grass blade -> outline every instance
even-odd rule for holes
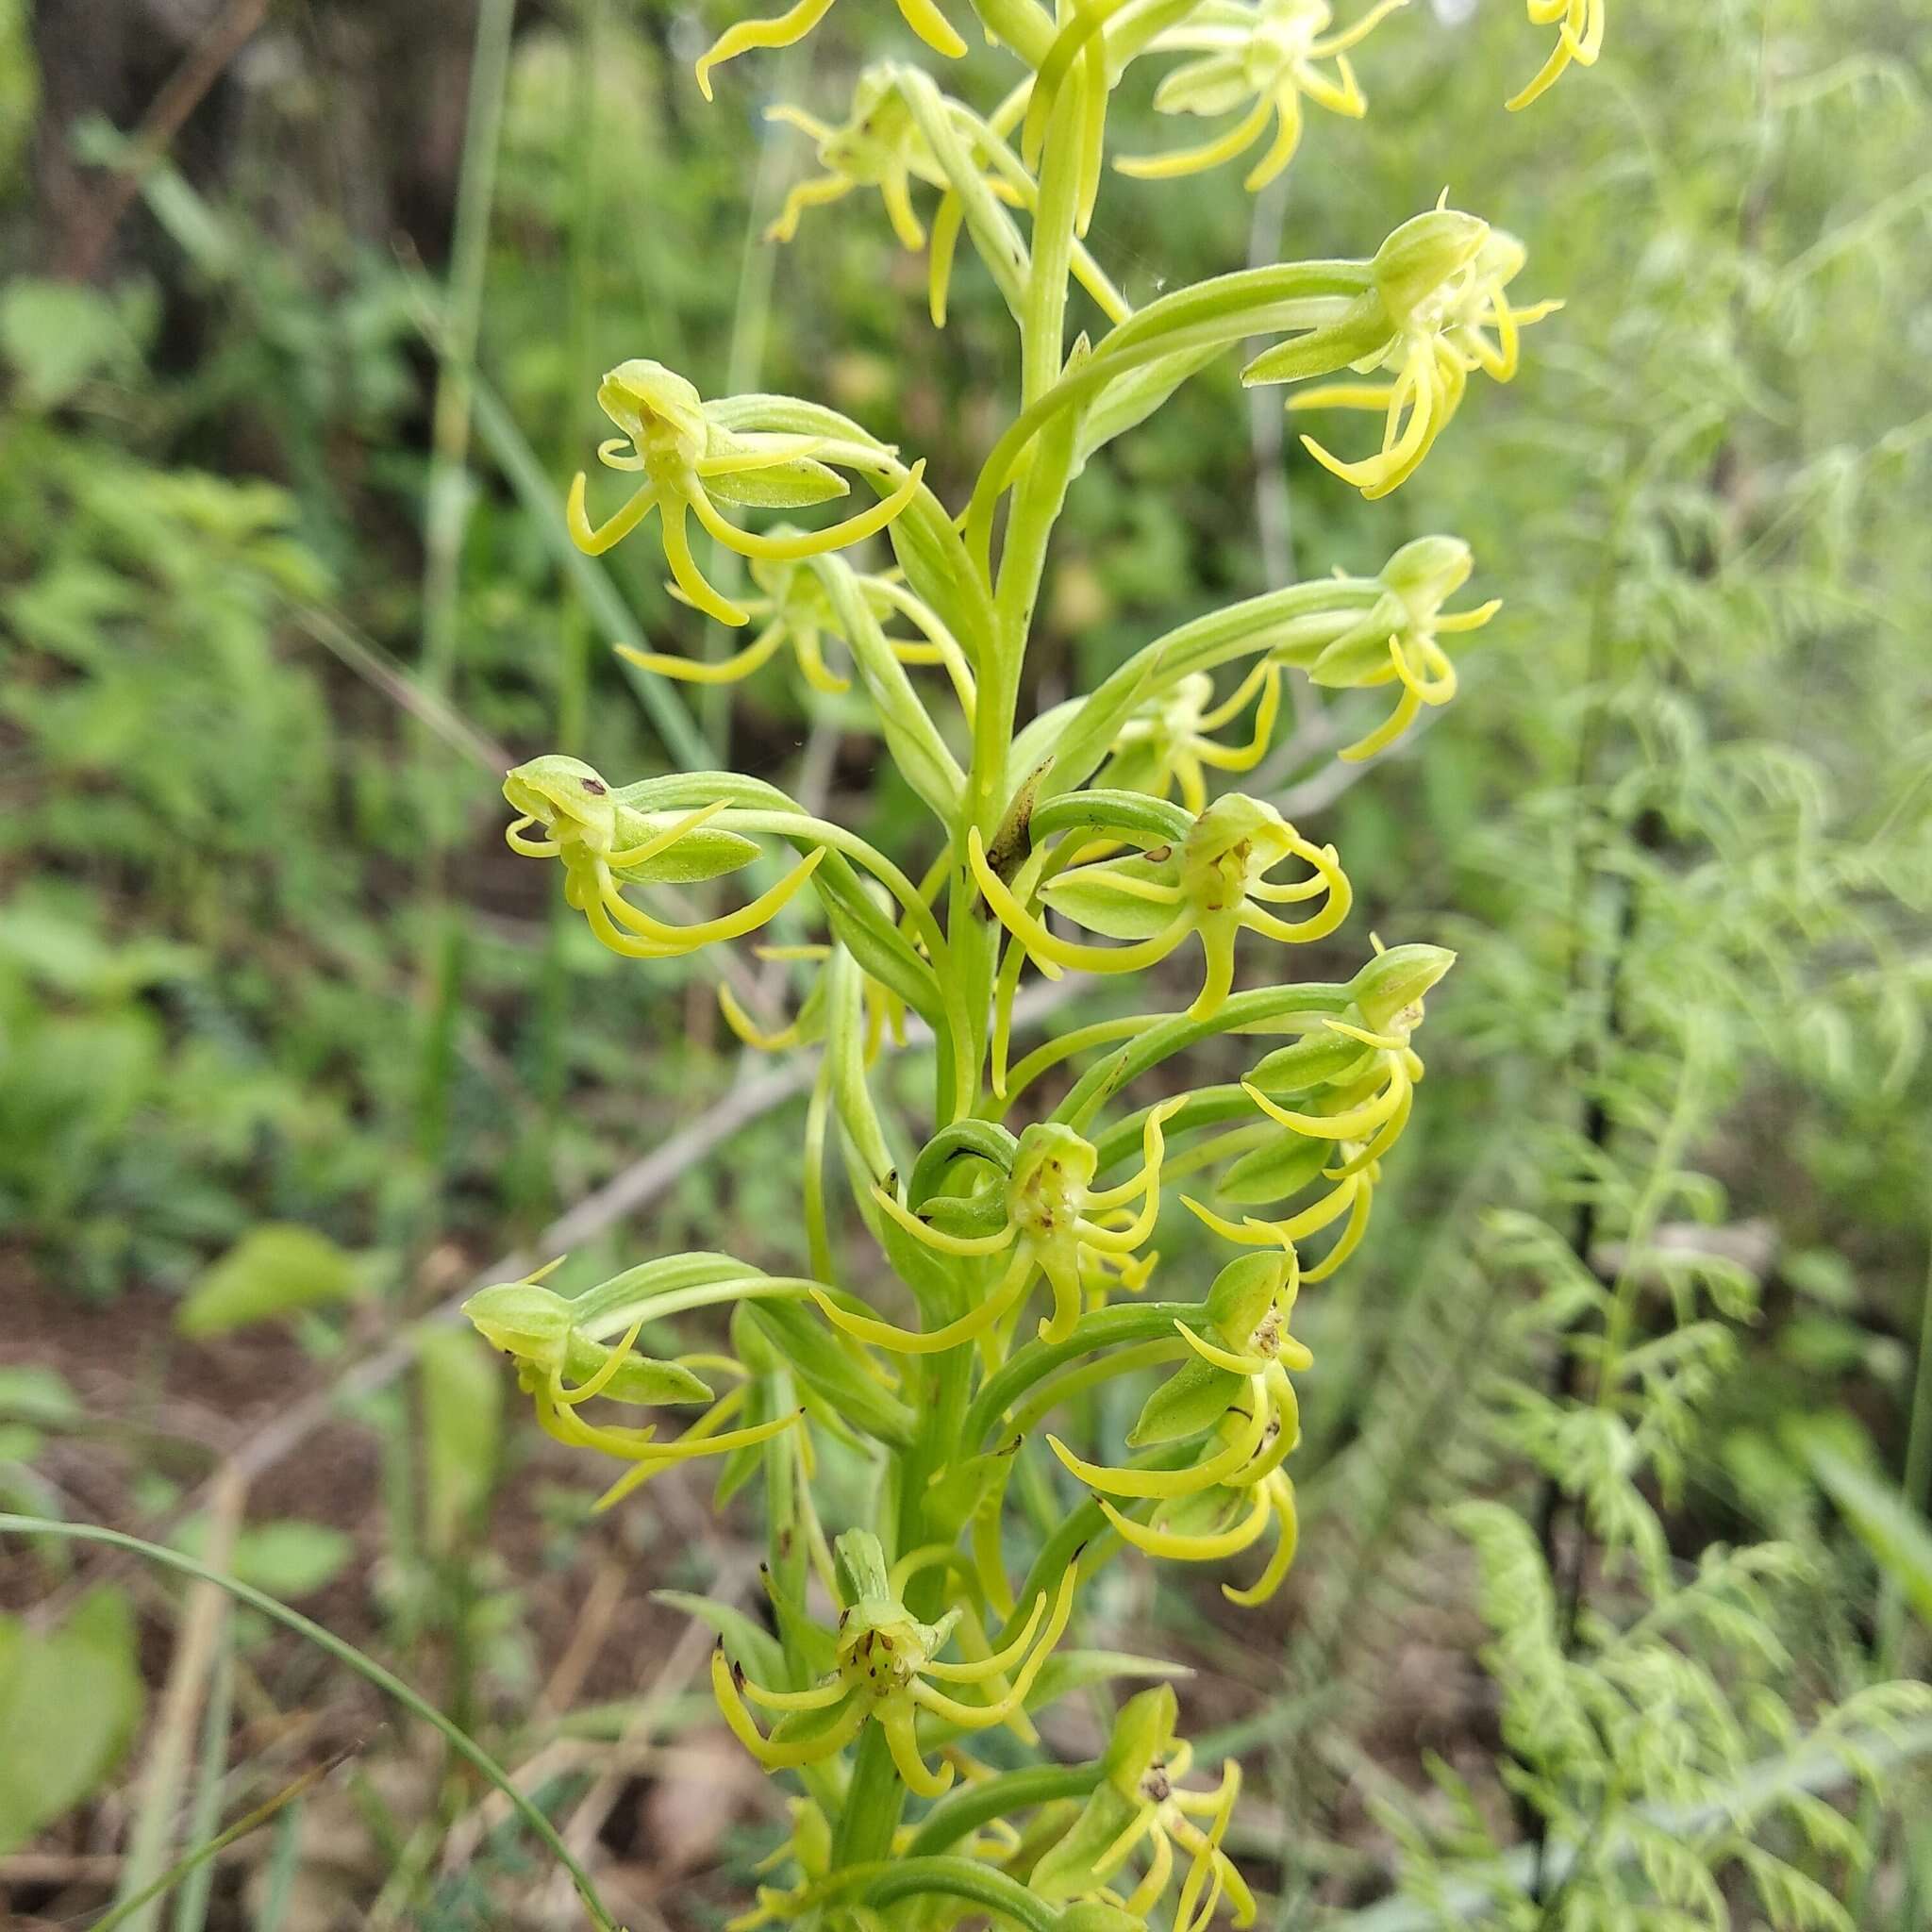
[[[91,1542],[129,1551],[165,1568],[217,1587],[310,1641],[434,1728],[452,1749],[508,1799],[517,1812],[569,1874],[588,1912],[601,1932],[618,1932],[591,1878],[566,1846],[548,1818],[522,1792],[491,1755],[408,1684],[350,1643],[271,1596],[237,1579],[220,1574],[179,1552],[102,1525],[45,1520],[0,1512],[0,1534],[30,1535]]]

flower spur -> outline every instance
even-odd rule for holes
[[[1507,110],[1517,111],[1532,103],[1552,87],[1573,62],[1586,67],[1593,65],[1600,56],[1607,24],[1607,0],[1526,0],[1528,19],[1533,25],[1558,25],[1558,40],[1541,69],[1524,89],[1506,102]]]
[[[566,505],[566,522],[576,547],[592,556],[607,551],[658,509],[665,555],[679,591],[703,613],[734,627],[748,622],[748,611],[726,599],[704,577],[691,551],[687,520],[691,514],[718,543],[747,558],[781,561],[829,552],[884,529],[915,496],[924,462],[915,462],[899,485],[873,507],[821,530],[779,536],[748,532],[724,518],[713,500],[767,508],[801,508],[844,495],[850,486],[828,464],[876,470],[891,458],[891,450],[823,437],[772,434],[725,426],[691,383],[653,360],[634,358],[608,373],[597,389],[599,406],[624,434],[599,445],[598,459],[611,470],[643,473],[645,480],[621,508],[596,527],[588,519],[585,473],[575,475]]]
[[[826,852],[816,847],[772,887],[731,914],[683,924],[658,920],[623,897],[622,884],[690,884],[737,871],[758,856],[753,841],[708,824],[724,807],[722,801],[689,812],[646,814],[623,804],[592,768],[575,758],[552,754],[516,768],[504,781],[504,796],[520,815],[506,830],[506,842],[521,856],[562,860],[567,903],[584,913],[592,932],[608,948],[626,957],[654,959],[681,957],[714,941],[741,937],[766,924],[811,876]],[[541,825],[546,837],[529,837],[533,825]]]
[[[1226,131],[1197,146],[1150,156],[1120,158],[1114,165],[1124,174],[1146,179],[1169,178],[1204,172],[1246,154],[1274,120],[1274,138],[1242,183],[1251,193],[1277,176],[1292,159],[1301,139],[1303,96],[1338,115],[1359,119],[1368,108],[1346,54],[1407,0],[1380,0],[1349,27],[1330,32],[1334,11],[1325,0],[1260,0],[1254,6],[1236,0],[1208,0],[1181,25],[1155,39],[1154,52],[1185,51],[1199,56],[1169,73],[1155,92],[1153,105],[1160,113],[1217,116],[1247,105],[1247,110]],[[1334,60],[1332,75],[1318,63]]]
[[[1413,474],[1459,408],[1470,374],[1481,370],[1499,382],[1510,382],[1519,368],[1520,331],[1563,306],[1554,299],[1516,308],[1504,291],[1527,260],[1523,244],[1512,236],[1480,224],[1480,241],[1460,265],[1433,287],[1392,293],[1387,304],[1399,325],[1386,346],[1352,366],[1363,375],[1387,367],[1395,372],[1391,383],[1326,383],[1298,391],[1288,400],[1291,411],[1337,407],[1380,412],[1385,419],[1381,449],[1373,457],[1351,462],[1337,458],[1309,435],[1300,438],[1310,456],[1373,500],[1388,495]],[[1243,377],[1247,380],[1268,379],[1255,372],[1269,360],[1265,356]]]
[[[1181,844],[1155,843],[1148,833],[1122,830],[1143,849],[1130,856],[1075,867],[1038,886],[1042,902],[1095,931],[1130,942],[1111,947],[1061,940],[991,869],[976,826],[969,833],[968,857],[976,883],[995,914],[1043,974],[1053,978],[1068,968],[1101,973],[1137,973],[1164,959],[1191,935],[1198,935],[1204,955],[1205,979],[1189,1013],[1205,1019],[1219,1009],[1232,987],[1236,935],[1245,929],[1288,944],[1322,938],[1341,924],[1351,907],[1351,891],[1333,846],[1313,846],[1265,802],[1229,792],[1196,815]],[[1298,903],[1320,897],[1324,904],[1303,921],[1286,922],[1265,908],[1269,903]],[[1290,883],[1274,882],[1267,874],[1292,857],[1311,868],[1307,877]]]
[[[554,1439],[570,1446],[597,1449],[636,1465],[599,1497],[595,1508],[605,1509],[667,1466],[705,1456],[723,1455],[767,1441],[801,1420],[802,1408],[748,1427],[725,1428],[745,1403],[742,1385],[718,1398],[692,1367],[737,1366],[710,1356],[665,1361],[632,1354],[648,1316],[641,1313],[619,1341],[607,1346],[581,1334],[570,1302],[541,1284],[547,1268],[523,1280],[486,1288],[465,1300],[463,1313],[490,1343],[516,1360],[520,1387],[533,1397],[539,1425]],[[712,1406],[678,1438],[660,1442],[654,1425],[628,1429],[586,1424],[576,1410],[597,1397],[638,1406]]]
[[[961,1258],[1009,1255],[1005,1269],[984,1300],[961,1317],[934,1330],[906,1330],[844,1309],[821,1291],[813,1296],[830,1322],[858,1340],[897,1354],[936,1354],[978,1339],[991,1356],[1008,1317],[1016,1318],[1036,1274],[1045,1275],[1053,1295],[1052,1312],[1038,1324],[1041,1340],[1057,1343],[1070,1333],[1096,1279],[1091,1264],[1096,1256],[1120,1262],[1124,1285],[1138,1289],[1145,1274],[1130,1257],[1153,1232],[1160,1204],[1160,1171],[1164,1155],[1162,1125],[1185,1103],[1179,1097],[1149,1109],[1142,1131],[1142,1166],[1130,1179],[1109,1190],[1092,1188],[1099,1158],[1092,1144],[1058,1123],[1036,1123],[1020,1135],[998,1199],[1004,1222],[985,1235],[953,1233],[907,1208],[884,1186],[874,1189],[873,1200],[891,1221],[923,1245],[941,1255]],[[1124,1224],[1114,1224],[1116,1213],[1137,1201],[1141,1205]],[[947,1197],[927,1205],[927,1212],[938,1212]]]
[[[976,1661],[946,1661],[940,1658],[961,1614],[956,1607],[930,1625],[916,1619],[902,1602],[905,1584],[926,1552],[915,1552],[889,1571],[877,1538],[866,1530],[849,1530],[838,1539],[836,1557],[847,1587],[837,1623],[835,1668],[824,1682],[801,1690],[772,1690],[755,1682],[719,1648],[712,1653],[711,1680],[720,1709],[734,1735],[768,1772],[824,1762],[855,1740],[868,1721],[877,1722],[907,1789],[935,1798],[951,1787],[954,1767],[927,1768],[917,1742],[917,1716],[923,1711],[969,1732],[1024,1721],[1024,1702],[1070,1618],[1078,1559],[1069,1563],[1052,1598],[1042,1590],[1013,1642]],[[943,1684],[996,1690],[990,1702],[968,1703],[935,1687]],[[746,1701],[781,1715],[769,1734],[760,1732]]]
[[[1143,1920],[1156,1909],[1173,1881],[1176,1845],[1189,1862],[1172,1920],[1174,1932],[1205,1932],[1224,1896],[1233,1903],[1236,1926],[1248,1926],[1256,1918],[1256,1901],[1222,1846],[1241,1787],[1239,1766],[1224,1759],[1221,1781],[1213,1790],[1191,1791],[1181,1785],[1192,1764],[1192,1747],[1174,1737],[1179,1710],[1173,1686],[1162,1684],[1138,1693],[1123,1706],[1101,1765],[1102,1777],[1069,1828],[1039,1857],[1028,1888],[1049,1902],[1084,1899],[1101,1900]],[[1110,1882],[1143,1846],[1148,1859],[1146,1874],[1124,1894]]]

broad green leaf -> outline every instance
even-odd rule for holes
[[[125,379],[140,375],[140,349],[115,305],[99,291],[80,283],[22,276],[14,279],[0,296],[0,350],[17,375],[16,395],[26,408],[40,411],[59,406],[95,375],[106,374]]]
[[[271,1224],[255,1229],[203,1275],[176,1313],[175,1325],[185,1335],[199,1338],[353,1297],[362,1286],[362,1272],[356,1257],[318,1233],[297,1224]]]
[[[34,1364],[0,1368],[0,1419],[25,1424],[58,1424],[77,1421],[83,1414],[82,1405],[65,1379],[51,1367]]]
[[[282,1600],[296,1600],[314,1594],[339,1576],[354,1556],[354,1541],[345,1532],[331,1525],[299,1519],[280,1519],[244,1525],[235,1537],[225,1568],[227,1574]],[[172,1541],[184,1553],[199,1559],[206,1557],[207,1520],[196,1515],[183,1523]]]
[[[0,1615],[0,1856],[11,1852],[50,1823],[92,1794],[118,1764],[137,1728],[144,1694],[136,1658],[134,1620],[128,1598],[119,1589],[105,1585],[83,1597],[64,1623],[44,1636],[31,1632],[23,1619]]]

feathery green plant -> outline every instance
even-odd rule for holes
[[[1183,0],[1046,12],[1029,0],[980,0],[980,24],[1026,71],[986,114],[900,60],[867,69],[841,123],[774,109],[815,142],[820,172],[793,189],[772,230],[790,240],[808,211],[871,188],[906,249],[927,248],[932,318],[941,325],[962,233],[1005,301],[1020,336],[1016,408],[960,508],[942,504],[917,461],[821,404],[770,393],[710,398],[656,360],[626,360],[603,378],[601,463],[640,480],[599,523],[581,473],[568,493],[570,534],[593,555],[655,524],[677,598],[752,641],[724,661],[630,650],[649,674],[707,683],[748,677],[783,652],[820,691],[862,687],[889,758],[931,816],[932,847],[896,858],[764,782],[731,772],[687,772],[617,786],[574,757],[541,757],[509,774],[512,849],[562,865],[566,897],[611,951],[654,961],[754,935],[809,885],[828,939],[765,950],[812,973],[794,1021],[765,1032],[724,989],[724,1017],[755,1047],[819,1047],[801,1185],[808,1274],[776,1277],[720,1253],[671,1256],[566,1301],[536,1278],[483,1291],[467,1307],[483,1336],[513,1357],[548,1434],[629,1463],[607,1505],[675,1464],[721,1457],[718,1502],[762,1479],[774,1634],[727,1606],[687,1599],[720,1633],[711,1679],[725,1722],[760,1765],[798,1774],[789,1887],[768,1889],[748,1919],[944,1924],[990,1911],[1031,1924],[1208,1924],[1224,1899],[1247,1924],[1254,1897],[1222,1845],[1241,1780],[1191,1789],[1169,1687],[1130,1699],[1099,1762],[1077,1768],[978,1755],[992,1731],[1037,1749],[1032,1712],[1074,1686],[1168,1667],[1060,1647],[1085,1580],[1128,1547],[1172,1561],[1222,1562],[1274,1539],[1260,1572],[1229,1599],[1258,1605],[1277,1591],[1296,1552],[1294,1297],[1339,1269],[1364,1237],[1382,1161],[1411,1116],[1424,999],[1454,957],[1426,942],[1374,948],[1350,981],[1234,987],[1241,934],[1292,948],[1338,930],[1353,897],[1341,859],[1256,796],[1208,793],[1207,771],[1250,769],[1267,751],[1291,671],[1331,689],[1392,689],[1392,710],[1342,757],[1370,758],[1457,690],[1444,638],[1483,625],[1496,606],[1446,610],[1474,567],[1467,544],[1441,535],[1404,543],[1374,578],[1335,575],[1249,599],[1169,631],[1089,691],[1022,722],[1023,665],[1055,524],[1082,468],[1224,350],[1260,337],[1242,381],[1294,388],[1290,407],[1373,409],[1384,419],[1380,449],[1350,461],[1305,437],[1309,453],[1373,500],[1400,487],[1452,422],[1474,372],[1512,376],[1521,329],[1556,305],[1513,302],[1521,244],[1445,204],[1405,222],[1365,258],[1277,263],[1212,277],[1133,309],[1086,242],[1102,181],[1109,92],[1136,60],[1185,53],[1155,98],[1160,111],[1242,117],[1208,145],[1118,165],[1144,176],[1198,172],[1276,132],[1249,186],[1289,163],[1305,97],[1351,116],[1365,108],[1347,54],[1393,7],[1337,28],[1324,0]],[[1006,1493],[1052,1410],[1100,1383],[1164,1366],[1117,1465],[1042,1440],[1089,1497],[1032,1535]],[[1137,974],[1196,941],[1203,963],[1191,1005],[1076,1027],[1012,1061],[1015,1001],[1025,973]],[[1185,1203],[1239,1254],[1211,1283],[1150,1293],[1170,1142],[1244,1218]],[[933,1122],[918,1141],[874,1094],[868,1066],[912,1015],[929,1036]],[[735,912],[668,918],[635,895],[739,873],[774,842],[796,863]],[[1172,1091],[1177,1056],[1224,1036],[1258,1036],[1261,1053],[1241,1083]],[[855,1209],[897,1287],[859,1294],[824,1174],[833,1144]],[[685,1309],[730,1307],[730,1353],[641,1355],[640,1338]],[[800,39],[827,8],[808,0],[781,18],[730,28],[698,68]],[[729,509],[802,510],[846,496],[856,476],[877,500],[824,527],[749,529]],[[827,1526],[814,1472],[835,1453],[869,1472],[854,1519]],[[1564,18],[1555,72],[1595,54],[1602,8],[1531,2],[1532,19]],[[750,562],[756,595],[726,596],[692,554],[692,526]],[[591,1402],[701,1411],[679,1435],[587,1419]],[[965,50],[937,8],[905,0],[907,20],[942,55]],[[884,532],[894,566],[862,571],[836,553]],[[1079,1059],[1087,1068],[1049,1111],[1038,1098],[1045,1074]]]

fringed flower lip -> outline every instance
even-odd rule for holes
[[[714,500],[758,508],[795,508],[833,500],[850,489],[832,464],[874,472],[893,456],[889,446],[847,442],[831,437],[786,434],[730,427],[720,422],[692,384],[655,361],[634,358],[608,373],[598,388],[599,405],[624,434],[598,446],[598,459],[608,469],[643,474],[645,479],[628,500],[600,525],[589,520],[585,473],[575,475],[566,504],[566,523],[575,546],[591,556],[608,550],[658,510],[665,556],[676,586],[692,607],[733,628],[748,622],[749,612],[719,592],[703,575],[691,552],[689,516],[720,544],[746,558],[774,562],[792,561],[839,549],[882,530],[914,499],[924,475],[924,460],[916,461],[891,491],[872,507],[821,530],[776,534],[749,532],[724,517]]]

